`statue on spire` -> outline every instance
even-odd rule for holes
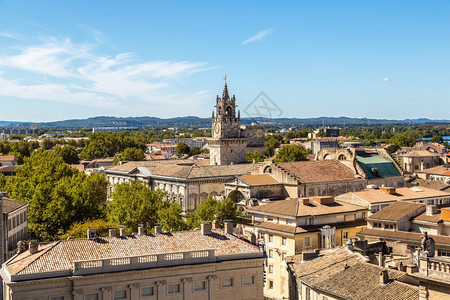
[[[222,100],[226,100],[229,99],[228,88],[227,90],[227,85],[226,81],[227,77],[225,74],[225,77],[223,79],[225,82],[223,93],[222,98]]]

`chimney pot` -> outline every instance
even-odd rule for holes
[[[212,234],[211,233],[212,226],[210,221],[203,221],[201,224],[201,233],[204,235]]]
[[[160,223],[155,223],[154,226],[155,234],[161,234],[162,232],[162,227]]]
[[[139,224],[138,229],[138,235],[145,235],[145,229],[143,225],[144,224]]]
[[[109,229],[109,237],[116,237],[117,233],[117,232],[116,228],[112,227],[110,228]]]
[[[380,284],[383,285],[387,283],[389,281],[388,272],[387,270],[382,270],[380,273]]]
[[[226,220],[224,221],[225,225],[225,232],[229,234],[233,234],[233,220]]]
[[[17,250],[18,255],[19,254],[25,252],[27,249],[27,243],[24,241],[22,240],[17,243],[18,252]]]
[[[213,220],[212,223],[212,229],[218,229],[219,227],[219,225],[217,220]]]
[[[126,235],[125,232],[125,227],[120,227],[119,232],[120,236],[125,236]]]
[[[436,214],[437,210],[437,206],[435,205],[427,205],[426,208],[426,214],[427,216],[431,216],[435,214]]]
[[[96,238],[96,229],[94,228],[89,228],[87,231],[87,237],[90,241],[91,240]]]
[[[34,253],[38,252],[38,248],[39,244],[36,240],[31,240],[29,243],[29,250],[30,254],[34,254]]]

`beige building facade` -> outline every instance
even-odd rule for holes
[[[157,233],[151,235],[119,236],[61,241],[39,246],[31,244],[29,249],[19,254],[4,264],[2,270],[4,299],[55,300],[72,300],[168,299],[263,299],[263,264],[265,260],[264,253],[257,247],[221,230],[211,228],[211,224],[205,223],[200,231],[189,231],[169,233],[162,233],[156,228]]]

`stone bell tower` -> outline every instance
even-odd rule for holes
[[[216,110],[212,112],[212,138],[208,140],[210,151],[210,165],[226,165],[236,163],[241,163],[246,161],[247,145],[248,139],[242,136],[241,137],[240,118],[240,112],[238,111],[236,117],[236,102],[234,94],[230,99],[226,82],[225,84],[222,97],[216,96]]]

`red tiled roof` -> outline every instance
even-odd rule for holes
[[[240,176],[240,178],[250,185],[266,185],[279,184],[279,182],[270,175],[268,174],[261,174],[257,175],[244,175]]]
[[[15,158],[15,156],[0,156],[0,161],[13,161]]]
[[[422,233],[411,232],[401,231],[396,231],[377,229],[365,229],[356,234],[358,236],[362,236],[367,237],[367,236],[380,238],[392,240],[398,240],[407,242],[420,243],[423,235]],[[448,246],[450,247],[450,236],[434,235],[427,235],[434,239],[435,243]]]
[[[72,270],[74,261],[134,256],[209,249],[215,249],[215,256],[223,256],[237,254],[259,253],[259,248],[236,237],[221,230],[213,229],[211,235],[204,235],[198,230],[174,232],[166,234],[140,235],[124,237],[103,237],[96,240],[81,239],[65,240],[54,243],[44,248],[40,248],[40,254],[36,254],[30,255],[28,251],[18,255],[8,263],[8,268],[16,274],[27,274],[65,270]]]
[[[412,214],[416,211],[420,210],[420,209],[425,207],[425,204],[410,202],[399,201],[394,203],[393,203],[384,208],[368,217],[368,219],[375,220],[387,220],[396,221],[400,219],[405,216]]]
[[[295,162],[275,163],[280,167],[292,175],[299,181],[302,183],[323,182],[337,181],[344,180],[355,180],[356,178],[351,170],[338,161],[330,160],[326,160],[322,161],[301,161]]]

